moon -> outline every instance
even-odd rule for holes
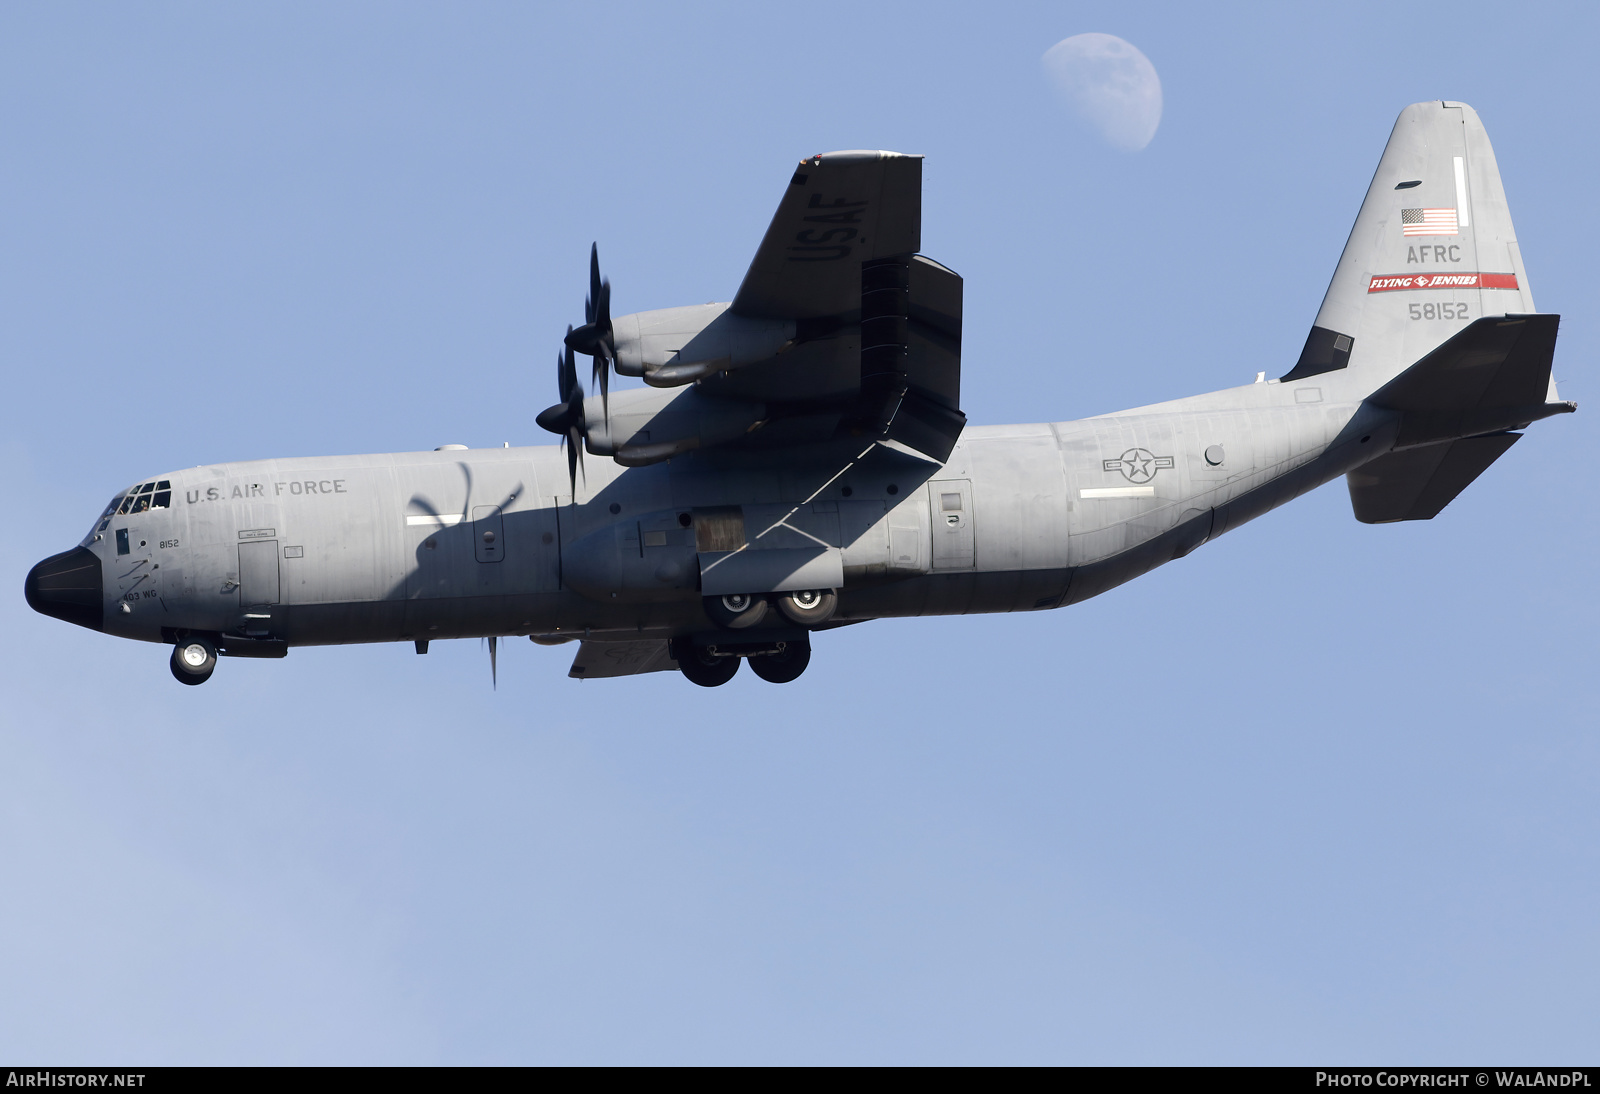
[[[1153,65],[1139,49],[1117,36],[1101,33],[1084,33],[1061,40],[1041,57],[1045,75],[1065,105],[1099,132],[1109,145],[1132,153],[1146,147],[1155,135],[1162,115],[1163,100],[1160,80]]]

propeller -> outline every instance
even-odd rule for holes
[[[497,636],[488,636],[487,641],[491,668],[492,686],[493,690],[497,690]],[[480,638],[480,649],[482,648],[484,639]]]
[[[564,344],[571,350],[593,357],[592,380],[600,394],[603,408],[608,414],[608,389],[609,373],[616,360],[615,341],[610,312],[610,284],[600,274],[596,242],[591,248],[590,289],[585,304],[585,324],[575,330],[569,327]]]
[[[558,357],[558,392],[561,401],[538,414],[535,422],[543,429],[562,436],[566,447],[570,478],[575,499],[577,477],[581,459],[581,450],[588,431],[584,408],[584,390],[578,382],[572,341],[573,331],[569,326],[566,349]]]

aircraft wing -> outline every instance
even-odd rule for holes
[[[796,330],[791,344],[769,359],[708,379],[705,394],[761,402],[778,423],[798,410],[817,427],[852,436],[893,439],[941,461],[947,457],[966,421],[959,408],[963,282],[959,275],[920,253],[922,157],[885,151],[851,151],[821,154],[802,161],[791,176],[775,214],[728,312],[750,320],[790,321]],[[835,413],[817,416],[822,406]]]
[[[810,445],[835,439],[893,441],[943,463],[966,424],[959,405],[963,288],[961,276],[917,252],[920,246],[922,157],[886,151],[848,151],[812,155],[792,170],[770,224],[733,300],[618,316],[610,333],[618,374],[643,377],[647,389],[623,390],[576,407],[576,380],[560,384],[561,402],[540,415],[541,426],[563,434],[576,429],[591,454],[609,456],[626,466],[642,466],[698,449],[723,447],[764,448]],[[590,324],[568,336],[578,344],[599,346],[607,303],[590,314]],[[609,300],[609,290],[592,255],[591,298]]]
[[[862,262],[916,253],[920,247],[922,157],[885,151],[845,151],[817,155],[801,161],[791,178],[772,221],[732,303],[733,312],[754,317],[780,319],[844,318],[860,313]]]

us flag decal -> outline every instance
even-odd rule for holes
[[[1457,210],[1453,208],[1422,208],[1418,209],[1402,209],[1403,236],[1450,235],[1458,235],[1458,223]]]

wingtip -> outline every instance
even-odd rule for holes
[[[831,164],[841,164],[897,159],[923,159],[923,154],[909,154],[886,150],[871,150],[855,149],[853,150],[841,150],[816,154],[809,159],[800,162],[815,165],[825,161]]]

